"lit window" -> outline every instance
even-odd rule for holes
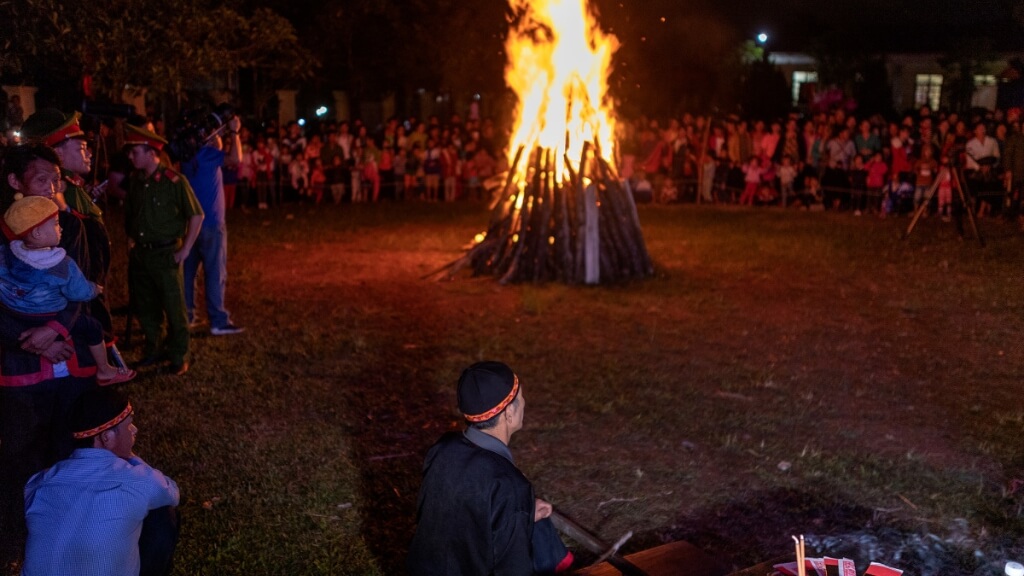
[[[816,84],[818,80],[817,72],[809,71],[794,71],[792,78],[792,101],[794,105],[800,104],[802,100],[807,100],[807,98],[801,98],[801,87],[805,84]]]
[[[917,107],[928,105],[933,110],[939,108],[943,78],[942,74],[916,74],[915,105]]]
[[[996,75],[974,75],[974,83],[975,87],[995,86],[997,82]]]

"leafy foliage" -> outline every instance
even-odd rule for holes
[[[119,102],[134,87],[144,86],[153,91],[181,97],[188,85],[206,81],[222,73],[248,67],[266,68],[279,77],[300,77],[316,64],[300,45],[290,23],[269,9],[256,10],[250,18],[233,9],[205,0],[164,0],[160,2],[141,0],[98,0],[91,2],[64,2],[60,0],[2,0],[0,4],[0,19],[19,23],[0,57],[0,72],[19,74],[29,80],[33,77],[32,65],[57,66],[71,77],[90,76],[97,92]]]

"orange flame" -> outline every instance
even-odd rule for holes
[[[537,147],[556,151],[556,177],[561,183],[565,170],[564,161],[579,162],[585,141],[597,145],[603,157],[613,166],[615,124],[607,83],[612,57],[619,45],[616,37],[604,33],[597,24],[595,11],[588,7],[587,0],[509,0],[514,16],[505,48],[509,59],[505,73],[506,81],[518,97],[515,115],[515,123],[508,152],[510,164],[514,161],[516,151],[523,146],[524,156],[517,169],[525,177],[528,155]]]

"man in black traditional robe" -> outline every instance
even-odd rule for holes
[[[570,568],[573,557],[560,542],[548,518],[553,510],[550,504],[535,497],[530,482],[515,466],[508,444],[512,435],[522,428],[526,402],[518,378],[508,366],[499,362],[480,362],[469,367],[461,375],[458,386],[458,405],[468,424],[465,432],[448,432],[429,450],[425,462],[423,483],[418,500],[417,527],[410,549],[407,566],[412,575],[528,575],[561,571]]]

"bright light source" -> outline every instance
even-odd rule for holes
[[[297,122],[298,125],[301,126],[305,126],[306,124],[306,120],[303,118],[299,118]]]
[[[762,44],[766,43],[768,39],[768,35],[763,32],[759,34],[758,33],[757,38],[758,42]]]
[[[320,106],[315,112],[318,117],[322,117],[326,115],[329,109],[325,106]]]

